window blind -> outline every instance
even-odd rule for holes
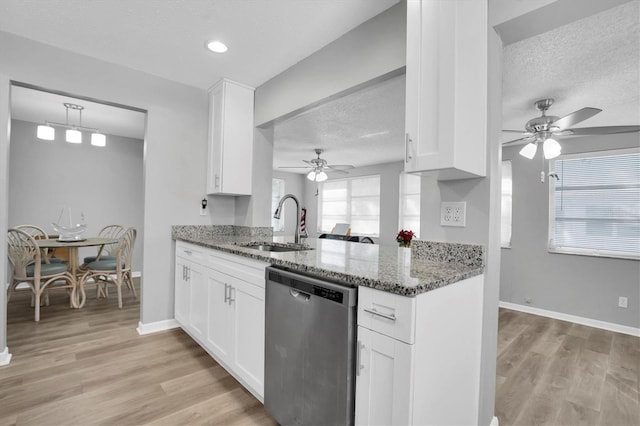
[[[640,153],[625,151],[625,153],[591,153],[557,159],[552,166],[559,177],[552,186],[551,207],[550,249],[558,251],[620,257],[640,258]]]
[[[279,201],[285,194],[285,179],[273,178],[272,181],[271,224],[274,232],[282,232],[284,229],[285,216],[285,212],[282,211],[280,219],[275,219],[273,216],[278,205]]]
[[[420,205],[421,183],[421,177],[417,175],[402,173],[400,176],[399,225],[399,229],[410,230],[414,232],[416,239],[420,234]]]
[[[511,247],[512,223],[512,164],[510,160],[502,161],[502,172],[501,195],[501,247]]]
[[[351,233],[379,237],[380,197],[380,177],[376,175],[347,179],[326,181],[321,184],[318,217],[320,218],[318,231],[322,233],[329,233],[336,223],[350,223]]]

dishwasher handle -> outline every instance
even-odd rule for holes
[[[297,299],[307,302],[310,300],[311,295],[304,292],[302,292],[292,288],[290,288],[289,291],[290,295]]]

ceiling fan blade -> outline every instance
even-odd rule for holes
[[[561,131],[587,119],[597,114],[602,111],[601,109],[589,107],[585,107],[561,118],[550,124],[550,127],[558,127]]]
[[[640,132],[640,126],[631,126],[614,126],[594,127],[584,128],[566,129],[565,132],[567,132],[566,136],[596,135],[614,134]]]
[[[308,164],[313,166],[314,165],[311,161],[305,160],[301,160],[304,162]]]
[[[334,171],[341,170],[345,170],[352,169],[355,167],[352,165],[327,165],[328,168],[334,170]]]
[[[515,130],[503,129],[502,132],[509,133],[517,133],[525,135],[527,135],[532,134],[523,130]]]
[[[301,169],[305,169],[310,168],[307,166],[278,166],[278,168],[292,168]]]
[[[533,142],[536,138],[533,136],[529,136],[525,137],[509,141],[506,142],[502,144],[502,147],[505,147],[519,145],[529,142]]]
[[[341,169],[334,169],[330,167],[329,166],[329,170],[326,170],[332,173],[334,172],[337,173],[343,174],[347,174],[350,173],[346,171]]]

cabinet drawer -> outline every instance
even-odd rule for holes
[[[199,264],[204,264],[205,258],[205,248],[192,244],[180,241],[176,241],[176,257],[187,259]]]
[[[413,344],[415,340],[415,306],[416,299],[369,288],[365,287],[358,287],[358,325],[359,325],[409,344]]]
[[[265,269],[269,264],[264,262],[232,254],[226,253],[216,250],[207,250],[206,266],[213,269],[229,275],[237,277],[250,284],[263,288],[265,287]]]

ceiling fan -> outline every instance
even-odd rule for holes
[[[310,160],[301,160],[308,164],[307,166],[282,166],[278,168],[309,168],[311,169],[307,175],[307,178],[312,181],[321,182],[328,178],[326,171],[336,172],[345,174],[349,173],[345,170],[355,168],[351,165],[329,165],[325,159],[320,158],[320,154],[324,151],[321,149],[314,149],[317,157]]]
[[[562,148],[555,138],[566,136],[600,135],[636,132],[640,131],[640,126],[613,126],[582,128],[569,128],[572,126],[594,116],[603,110],[596,108],[586,107],[569,114],[561,118],[554,116],[547,116],[546,112],[555,101],[551,98],[536,101],[533,106],[543,114],[528,121],[525,126],[525,132],[512,130],[503,130],[503,132],[511,132],[520,133],[523,137],[503,143],[503,147],[527,143],[519,153],[529,159],[533,159],[537,151],[538,144],[543,143],[544,159],[550,159],[559,156]]]

